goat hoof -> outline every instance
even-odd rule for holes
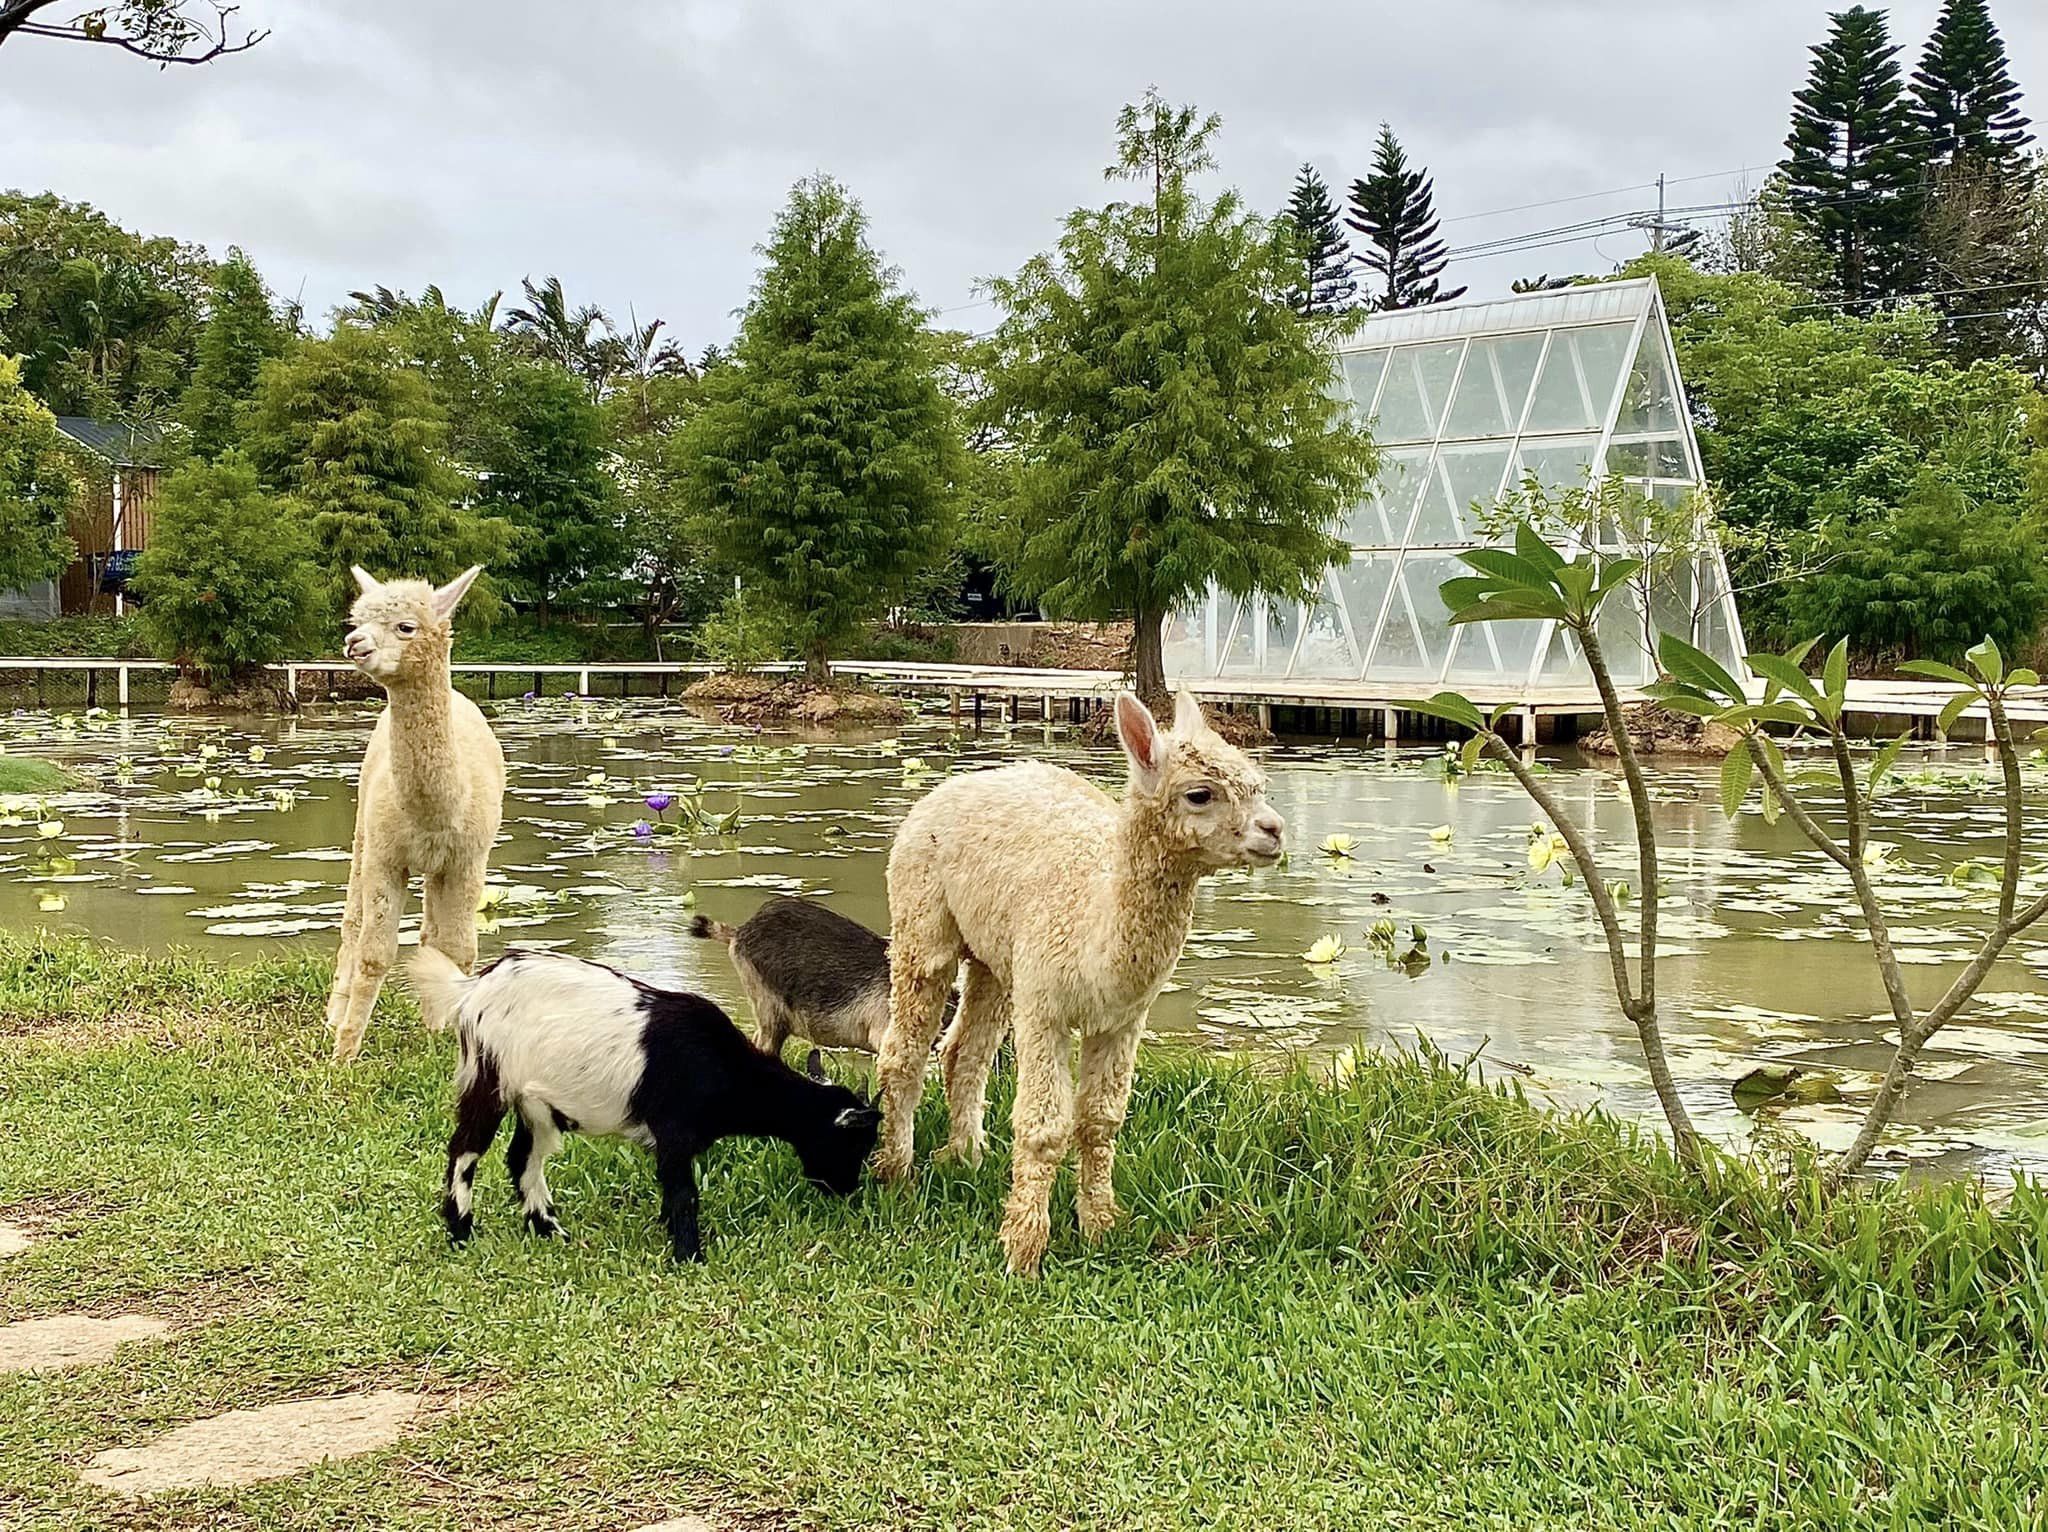
[[[530,1233],[543,1238],[559,1238],[562,1234],[562,1228],[558,1220],[550,1213],[536,1212],[527,1212],[526,1217],[526,1226]]]
[[[473,1217],[463,1216],[446,1217],[445,1221],[450,1244],[459,1248],[469,1241],[473,1232]]]

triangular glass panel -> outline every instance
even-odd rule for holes
[[[1518,428],[1541,352],[1543,338],[1540,332],[1473,341],[1443,431],[1445,439],[1513,435]]]
[[[1475,502],[1488,510],[1498,502],[1512,454],[1507,443],[1450,444],[1441,448],[1431,489],[1423,498],[1419,515],[1408,540],[1412,546],[1469,544],[1483,536],[1471,511]]]
[[[1553,628],[1537,673],[1539,683],[1562,684],[1589,681],[1577,639],[1561,624]]]
[[[1655,679],[1657,669],[1641,615],[1640,593],[1636,582],[1629,581],[1613,592],[1601,606],[1598,619],[1599,639],[1611,676],[1620,685],[1640,685]]]
[[[1531,400],[1523,433],[1548,433],[1594,429],[1601,425],[1614,397],[1633,324],[1621,323],[1552,331],[1549,350]]]
[[[1251,674],[1257,670],[1257,630],[1252,601],[1233,599],[1225,609],[1225,623],[1219,674]]]
[[[1412,552],[1404,556],[1389,617],[1391,626],[1393,608],[1400,605],[1400,595],[1405,588],[1407,602],[1426,660],[1425,673],[1435,674],[1449,652],[1451,635],[1450,613],[1438,591],[1444,581],[1471,572],[1453,554]]]
[[[1526,681],[1535,655],[1536,646],[1545,625],[1539,620],[1496,621],[1486,625],[1494,643],[1499,665],[1499,681],[1520,685]]]
[[[1353,632],[1348,613],[1342,605],[1337,570],[1333,569],[1325,573],[1323,591],[1307,615],[1305,628],[1288,674],[1299,677],[1358,677],[1363,667],[1366,634]]]
[[[1428,441],[1434,439],[1465,342],[1453,341],[1399,347],[1392,353],[1374,427],[1375,439],[1383,444]]]
[[[1169,676],[1180,677],[1206,676],[1214,673],[1207,665],[1203,635],[1208,603],[1184,608],[1169,614],[1163,634],[1162,667]],[[1212,591],[1209,601],[1213,603],[1218,598]]]
[[[1598,436],[1584,436],[1536,440],[1524,439],[1519,446],[1519,468],[1514,477],[1517,484],[1525,475],[1533,475],[1545,489],[1554,489],[1588,486],[1592,476],[1599,447]]]
[[[1663,333],[1657,325],[1645,325],[1617,418],[1615,431],[1626,433],[1671,433],[1680,430],[1680,407],[1672,369],[1666,355]]]
[[[1418,492],[1433,449],[1426,447],[1409,447],[1383,451],[1373,499],[1355,511],[1347,533],[1354,547],[1399,547],[1404,542]]]
[[[1353,557],[1349,564],[1332,572],[1333,588],[1361,656],[1370,654],[1372,636],[1381,618],[1398,562],[1398,554],[1387,552]]]
[[[1341,371],[1348,394],[1360,418],[1370,418],[1373,412],[1378,386],[1386,366],[1387,352],[1383,350],[1349,353],[1343,356]]]
[[[1263,639],[1259,667],[1260,673],[1270,675],[1286,675],[1302,630],[1302,604],[1295,600],[1266,599],[1261,604],[1264,610]]]
[[[1606,470],[1611,475],[1634,479],[1691,479],[1682,437],[1672,437],[1627,440],[1617,439],[1610,442],[1606,459]]]

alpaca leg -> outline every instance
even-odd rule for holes
[[[334,975],[326,1010],[326,1024],[330,1033],[338,1033],[348,1008],[348,1001],[355,979],[363,925],[367,883],[360,811],[358,825],[353,838],[345,907]]]
[[[476,913],[484,882],[484,868],[480,864],[473,869],[430,875],[423,884],[421,941],[445,954],[466,973],[474,969],[477,953]]]
[[[1017,996],[1015,1016],[1017,1082],[1013,1121],[1013,1175],[1000,1235],[1012,1274],[1036,1275],[1049,1239],[1049,1204],[1052,1185],[1072,1143],[1075,1110],[1070,1035],[1062,1019],[1026,996]]]
[[[949,1138],[942,1157],[979,1167],[986,1151],[986,1089],[990,1068],[1010,1021],[1009,992],[986,966],[971,959],[963,966],[959,1010],[941,1045],[940,1059],[949,1111]]]
[[[932,1046],[943,1022],[951,972],[958,964],[957,930],[942,933],[951,939],[916,942],[911,920],[899,919],[891,959],[891,1016],[878,1057],[877,1070],[884,1121],[872,1165],[878,1180],[897,1179],[908,1173],[913,1160],[915,1118]],[[941,922],[925,917],[926,937],[942,935],[929,929]],[[950,916],[940,914],[944,927],[951,928]]]
[[[396,956],[399,921],[406,887],[403,869],[366,868],[362,930],[356,950],[353,976],[344,1013],[336,1029],[333,1057],[336,1063],[351,1061],[357,1054],[382,985]]]
[[[1082,1043],[1076,1122],[1079,1163],[1078,1218],[1083,1234],[1092,1239],[1107,1231],[1119,1217],[1112,1176],[1116,1137],[1124,1121],[1133,1080],[1136,1052],[1143,1028],[1143,1019],[1117,1032],[1085,1036]]]

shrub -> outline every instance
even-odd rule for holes
[[[324,609],[313,547],[301,525],[297,505],[271,496],[262,487],[254,466],[238,452],[229,452],[215,464],[193,463],[171,475],[162,486],[151,544],[140,559],[132,587],[143,608],[144,627],[156,652],[219,683],[257,666],[293,656]]]
[[[0,590],[12,589],[60,574],[73,555],[73,546],[67,532],[69,515],[80,494],[80,486],[63,450],[53,414],[22,387],[20,363],[0,353]]]
[[[1906,503],[1887,520],[1856,530],[1852,540],[1817,572],[1788,588],[1783,603],[1792,628],[1847,637],[1858,652],[1957,660],[1987,633],[2007,652],[2022,649],[2035,635],[2048,608],[2048,541],[2038,523],[2001,505],[1974,505],[1953,485],[1923,478]]]
[[[715,662],[728,672],[742,673],[787,655],[791,643],[785,627],[762,601],[749,601],[744,591],[736,591],[718,612],[701,625],[694,638],[698,656]]]

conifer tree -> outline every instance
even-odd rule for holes
[[[947,534],[961,450],[954,411],[939,385],[921,311],[867,240],[865,213],[840,185],[822,175],[797,183],[762,252],[766,257],[728,361],[703,373],[701,406],[683,429],[679,465],[693,511],[719,530],[724,554],[752,591],[771,605],[816,685],[826,682],[831,651],[861,624],[881,616]]]
[[[1387,124],[1381,126],[1371,175],[1352,182],[1348,225],[1366,236],[1368,244],[1360,259],[1379,277],[1382,290],[1369,300],[1377,310],[1403,309],[1453,300],[1467,291],[1463,286],[1444,292],[1439,281],[1448,259],[1433,204],[1433,185],[1424,167],[1409,167],[1405,152]]]
[[[1298,275],[1288,295],[1297,312],[1307,316],[1337,312],[1352,306],[1358,285],[1352,271],[1355,259],[1344,236],[1338,210],[1323,179],[1310,163],[1300,166],[1289,204],[1280,216],[1280,230],[1291,242]]]
[[[192,380],[180,402],[180,413],[197,455],[210,460],[235,443],[238,413],[254,393],[262,362],[283,352],[287,338],[259,274],[240,249],[231,249],[214,276],[206,321],[196,342],[196,363]]]
[[[1989,12],[1988,0],[1946,0],[1911,83],[1917,132],[1927,142],[1919,148],[1924,157],[1944,162],[1963,158],[2017,168],[2032,136],[2027,130],[2030,121],[2019,110],[2020,91],[2009,72],[2005,47]]]
[[[1007,316],[994,335],[990,406],[1015,450],[1000,479],[1000,519],[1014,530],[1008,577],[1013,588],[1057,616],[1133,617],[1135,686],[1149,702],[1164,699],[1163,621],[1214,583],[1233,594],[1301,598],[1347,548],[1339,529],[1376,468],[1370,436],[1332,395],[1334,360],[1320,324],[1306,322],[1288,301],[1296,270],[1292,254],[1230,191],[1204,201],[1189,182],[1215,163],[1208,147],[1220,123],[1151,94],[1118,117],[1119,155],[1109,174],[1144,188],[1139,199],[1071,213],[1057,247],[992,287]]]
[[[1859,6],[1832,16],[1829,39],[1815,46],[1808,82],[1797,94],[1783,163],[1789,209],[1829,253],[1839,291],[1849,299],[1879,298],[1910,290],[1916,274],[1919,161],[1913,142],[1917,138],[1883,13]]]

